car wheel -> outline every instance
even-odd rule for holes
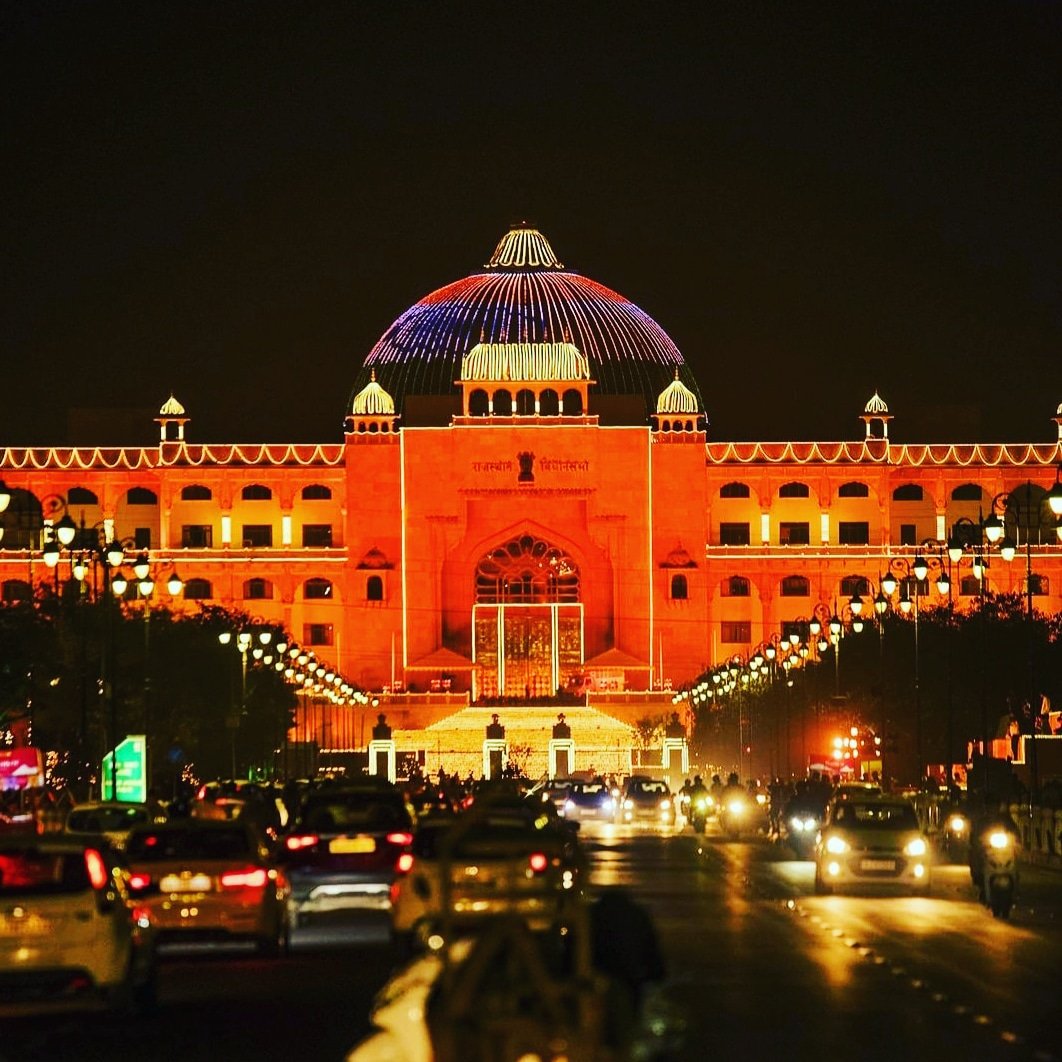
[[[282,916],[275,933],[261,937],[256,940],[256,948],[259,954],[268,958],[279,958],[288,952],[290,940],[289,924],[287,918]]]

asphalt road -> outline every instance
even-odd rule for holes
[[[930,1060],[1062,1059],[1062,873],[1025,869],[1019,902],[1009,922],[996,922],[976,901],[964,867],[936,866],[931,898],[813,896],[811,867],[761,838],[739,842],[628,828],[585,826],[582,834],[592,856],[592,887],[626,886],[651,910],[662,942],[669,976],[652,1003],[669,1029],[674,1059],[746,1058]],[[8,1020],[0,1028],[0,1060],[11,1062],[38,1060],[327,1060],[337,1062],[369,1030],[369,1004],[395,964],[384,923],[341,920],[303,934],[288,957],[271,962],[239,949],[170,951],[164,960],[158,1013],[134,1019],[97,1015]]]

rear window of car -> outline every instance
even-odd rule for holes
[[[0,896],[78,893],[91,887],[83,853],[49,853],[31,849],[0,852]]]
[[[413,856],[429,859],[438,858],[445,853],[455,859],[478,858],[489,858],[492,854],[503,858],[511,854],[514,848],[530,851],[541,846],[542,834],[527,823],[513,822],[506,825],[492,824],[488,829],[478,823],[474,829],[456,836],[450,828],[437,828],[421,829],[415,836],[413,846]]]
[[[408,812],[400,800],[382,798],[378,795],[368,794],[340,794],[311,798],[303,807],[300,817],[302,827],[321,833],[352,830],[379,831],[410,827],[411,822]]]
[[[246,830],[241,827],[229,829],[173,829],[135,832],[130,838],[127,848],[127,856],[130,861],[145,862],[156,862],[186,858],[224,859],[253,855],[252,841]]]
[[[862,803],[854,801],[846,801],[835,807],[832,820],[835,825],[858,828],[909,829],[918,829],[919,825],[914,807],[904,804],[876,803]]]
[[[113,808],[81,809],[75,808],[70,811],[67,820],[67,828],[71,831],[97,833],[125,830],[149,821],[145,809],[114,807]]]

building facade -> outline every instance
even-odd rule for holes
[[[1049,441],[1016,445],[921,445],[889,439],[889,409],[877,394],[853,418],[853,440],[832,442],[744,443],[712,440],[698,386],[681,354],[659,325],[622,296],[565,268],[539,231],[520,225],[505,235],[484,269],[423,298],[393,324],[369,354],[347,405],[344,437],[316,445],[200,443],[191,417],[172,396],[159,411],[160,441],[151,448],[16,448],[0,449],[0,473],[12,500],[0,517],[0,593],[6,602],[28,595],[33,583],[54,578],[40,554],[60,519],[74,523],[78,542],[115,538],[181,576],[180,608],[228,604],[284,628],[358,687],[386,698],[397,723],[412,734],[467,706],[527,705],[560,692],[590,699],[606,716],[631,722],[718,661],[742,655],[822,610],[836,611],[855,597],[872,601],[884,572],[922,553],[952,574],[949,594],[959,607],[989,588],[1026,594],[1044,612],[1062,609],[1062,543],[1047,501],[1062,460],[1062,406]],[[985,583],[974,575],[969,557],[948,561],[949,538],[980,544],[987,519],[998,516],[1018,552],[1010,563],[992,558]],[[928,581],[926,604],[942,600]],[[306,738],[331,743],[307,724]],[[349,728],[339,744],[360,744]]]

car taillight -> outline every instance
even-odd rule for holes
[[[413,836],[410,832],[398,831],[387,834],[385,839],[390,843],[397,846],[405,846],[411,844],[413,840]]]
[[[530,856],[529,863],[531,870],[536,873],[542,873],[547,869],[549,860],[545,854],[536,852]]]
[[[100,852],[94,849],[86,849],[84,853],[85,865],[92,888],[99,891],[105,889],[109,881],[109,874]]]
[[[402,874],[408,873],[412,868],[414,862],[414,858],[412,854],[408,852],[404,852],[399,855],[395,867],[397,873]]]
[[[319,840],[319,836],[315,834],[297,834],[288,836],[285,843],[288,851],[296,851],[316,845]]]
[[[254,868],[245,870],[222,873],[220,881],[223,888],[262,888],[267,884],[268,874],[264,868]]]
[[[149,888],[152,882],[151,875],[144,873],[132,873],[129,877],[128,883],[131,891],[136,892],[142,892]]]

